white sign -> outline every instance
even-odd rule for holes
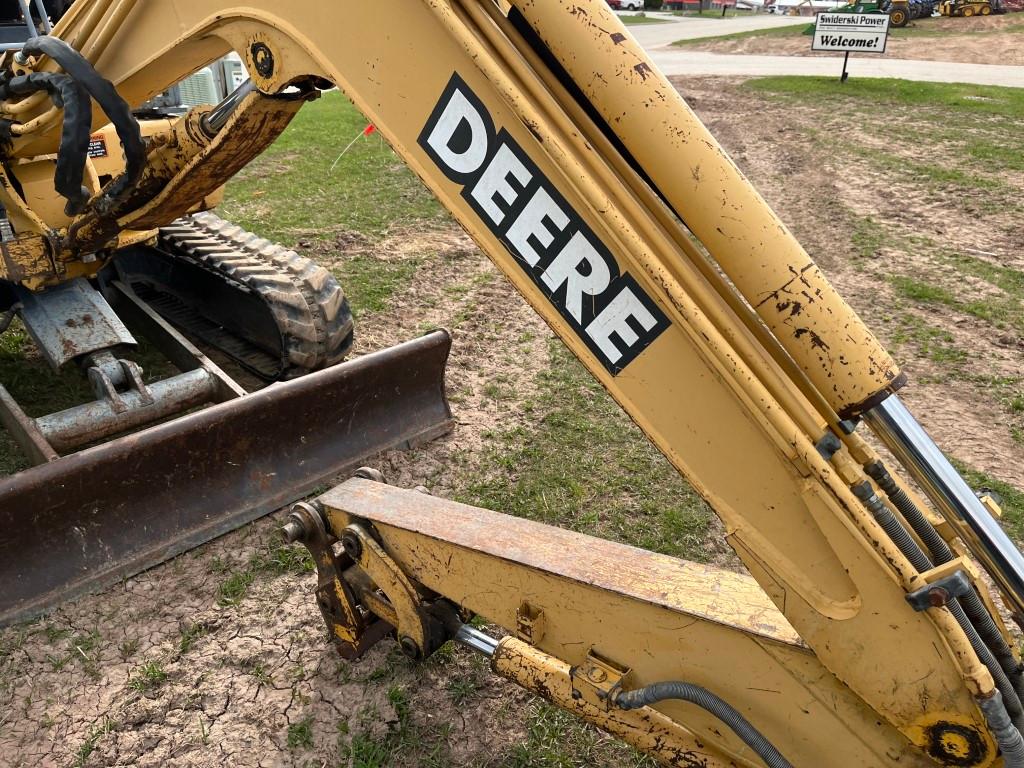
[[[827,13],[819,13],[816,17],[812,46],[813,51],[827,51],[881,53],[885,51],[890,19],[889,14]]]

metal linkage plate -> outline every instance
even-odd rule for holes
[[[19,288],[20,314],[25,325],[45,359],[55,371],[74,358],[120,345],[133,345],[137,342],[101,294],[82,277],[38,293]]]

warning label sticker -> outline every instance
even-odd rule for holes
[[[108,156],[108,153],[104,136],[101,134],[91,135],[88,148],[88,156],[91,158],[99,158]]]

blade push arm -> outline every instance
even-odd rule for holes
[[[420,629],[440,615],[428,596],[440,594],[504,627],[509,633],[491,654],[494,670],[672,765],[757,766],[761,763],[716,718],[690,705],[670,702],[629,713],[610,704],[607,694],[685,675],[736,705],[795,766],[846,766],[931,765],[893,727],[878,724],[874,712],[824,668],[753,579],[717,567],[696,564],[363,479],[352,479],[299,509],[288,519],[293,538],[306,542],[318,564],[322,594],[335,588],[368,606],[398,633],[403,650],[415,659],[432,651],[412,635],[437,643],[452,634]],[[360,652],[382,633],[379,623],[352,623],[349,611],[325,611],[329,632],[345,656]],[[404,587],[387,577],[367,583],[364,576],[392,568],[411,581]],[[379,596],[366,600],[375,585],[389,598],[381,607]]]

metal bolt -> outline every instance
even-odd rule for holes
[[[273,54],[267,44],[259,41],[252,43],[250,49],[250,53],[253,61],[254,67],[259,75],[265,78],[269,78],[273,74],[275,66],[275,62]]]
[[[380,470],[372,467],[365,466],[359,468],[355,471],[353,476],[357,478],[365,479],[380,483],[386,483],[386,479]]]
[[[607,680],[607,672],[599,667],[593,667],[588,670],[587,675],[590,681],[597,683],[601,683]]]
[[[305,536],[305,529],[300,520],[293,517],[290,517],[280,530],[282,536],[287,543],[294,543],[302,540]]]
[[[943,607],[948,603],[950,596],[949,591],[942,587],[933,587],[928,592],[928,597],[930,605],[934,607]]]
[[[403,636],[400,640],[400,646],[403,653],[408,657],[415,660],[420,658],[420,648],[414,639],[408,636]]]
[[[343,534],[341,541],[342,546],[347,555],[354,561],[358,562],[362,553],[362,544],[358,537],[353,532],[347,532]]]

